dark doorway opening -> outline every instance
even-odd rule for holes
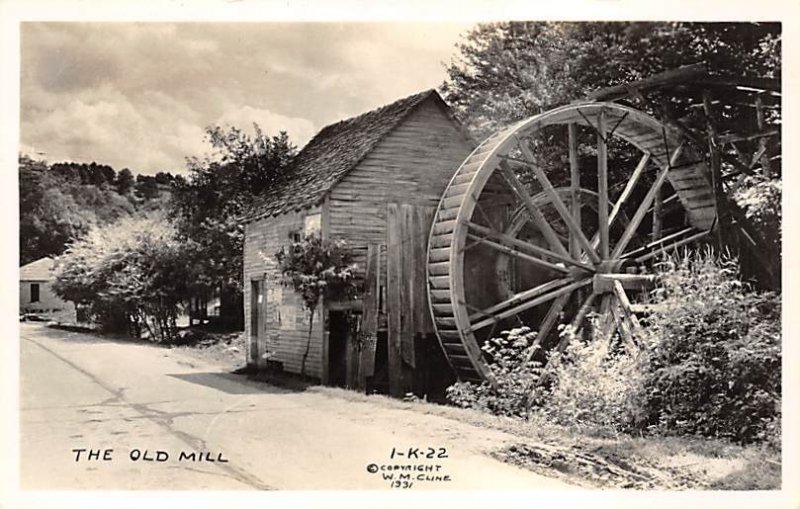
[[[349,331],[349,324],[346,313],[339,311],[330,311],[328,327],[329,335],[328,362],[329,385],[333,386],[342,387],[346,387],[347,363],[347,339]]]
[[[263,311],[264,303],[264,280],[251,280],[251,323],[250,334],[251,338],[250,345],[250,351],[249,353],[251,364],[258,364],[258,347],[259,339],[262,337],[264,325],[264,315]]]
[[[374,374],[367,379],[366,393],[370,393],[389,394],[388,353],[388,336],[386,330],[377,332],[377,338],[375,356]]]

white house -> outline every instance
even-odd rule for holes
[[[20,267],[20,289],[19,298],[21,315],[35,315],[49,320],[72,323],[76,323],[76,311],[73,303],[64,301],[57,297],[52,289],[52,284],[55,278],[55,259],[45,257]]]

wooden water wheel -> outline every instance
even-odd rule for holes
[[[590,310],[607,317],[605,324],[629,340],[636,338],[640,326],[636,302],[653,279],[651,263],[662,254],[702,238],[716,225],[715,199],[705,160],[673,130],[640,111],[616,103],[588,102],[563,106],[511,125],[482,142],[456,171],[440,201],[429,238],[427,263],[430,307],[440,344],[459,379],[472,381],[493,380],[482,347],[487,339],[508,328],[524,324],[539,332],[535,341],[545,347],[560,319],[580,327]]]

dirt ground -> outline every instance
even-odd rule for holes
[[[491,456],[491,452],[509,446],[517,438],[500,430],[490,430],[444,417],[390,405],[385,398],[353,400],[325,390],[280,388],[231,373],[226,357],[203,360],[201,355],[218,350],[156,347],[148,342],[113,340],[86,333],[57,330],[34,324],[21,324],[21,451],[20,474],[23,489],[90,489],[381,490],[389,489],[454,490],[576,490],[576,485],[506,463]]]

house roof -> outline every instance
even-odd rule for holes
[[[322,200],[326,192],[332,188],[368,154],[377,144],[418,106],[431,97],[442,106],[449,109],[446,104],[435,90],[431,89],[404,98],[369,112],[324,127],[298,154],[280,182],[266,191],[250,212],[242,218],[246,222],[272,215],[277,215],[315,205]]]
[[[52,279],[55,262],[53,258],[45,257],[20,267],[20,281],[46,281]]]

